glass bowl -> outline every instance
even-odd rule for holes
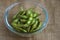
[[[48,22],[48,13],[45,7],[40,3],[34,1],[26,0],[22,2],[18,2],[14,3],[8,7],[6,8],[4,17],[4,21],[6,25],[7,28],[14,33],[24,37],[30,37],[31,36],[39,33],[42,32],[42,31],[46,26]],[[40,21],[41,19],[42,24],[40,29],[35,32],[31,33],[22,33],[15,31],[13,27],[12,27],[10,23],[11,23],[12,18],[20,9],[18,8],[22,7],[26,9],[28,9],[32,7],[36,8],[35,9],[35,11],[36,11],[40,14],[41,14],[39,17]]]

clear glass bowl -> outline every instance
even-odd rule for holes
[[[47,8],[43,8],[45,7],[41,5],[43,4],[33,1],[25,0],[26,1],[14,3],[8,7],[6,8],[4,18],[5,23],[7,28],[14,33],[18,34],[18,35],[26,37],[29,37],[36,34],[41,32],[46,26],[48,21],[48,13],[46,9]],[[20,9],[18,8],[22,7],[26,9],[28,9],[32,7],[36,8],[35,9],[35,11],[36,11],[40,14],[41,14],[39,17],[40,21],[41,19],[42,24],[41,28],[35,32],[33,33],[22,33],[15,31],[13,27],[10,25],[12,18]]]

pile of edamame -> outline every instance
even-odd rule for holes
[[[40,29],[42,24],[40,20],[39,21],[39,16],[40,16],[37,11],[36,13],[33,8],[30,8],[26,10],[24,8],[20,8],[20,11],[15,15],[13,17],[11,24],[14,29],[19,32],[29,33],[34,32],[35,32]]]

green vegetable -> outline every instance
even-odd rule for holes
[[[29,26],[33,19],[32,15],[33,16],[31,13],[29,18],[30,19],[28,19],[26,24],[25,24],[27,28]]]
[[[21,22],[25,23],[26,21],[26,19],[20,19]]]
[[[26,24],[28,24],[28,26],[31,22],[33,18],[31,17],[30,17]]]
[[[27,31],[30,32],[30,30],[31,26],[27,28]]]
[[[37,17],[39,15],[36,13],[34,13],[34,17]]]
[[[20,7],[20,11],[24,11],[24,8],[22,7]]]
[[[28,17],[24,15],[19,15],[19,18],[27,19]]]
[[[23,32],[27,32],[25,29],[21,28],[18,28]]]
[[[28,10],[24,10],[24,8],[22,6],[19,11],[16,15],[14,15],[12,20],[11,25],[16,31],[21,32],[27,33],[34,32],[40,29],[42,24],[41,23],[38,16],[40,15],[38,13],[34,11],[34,8],[29,8]]]
[[[36,21],[36,19],[33,19],[31,25],[33,25]]]
[[[38,27],[35,27],[37,28],[33,31],[36,31],[40,29],[42,25],[42,23],[39,23]]]
[[[37,27],[38,23],[38,21],[37,21],[32,25],[31,32]]]
[[[19,19],[15,19],[13,22],[17,23]]]
[[[26,12],[25,10],[22,14],[22,15],[26,14]]]
[[[28,17],[30,14],[30,17],[33,13],[33,10],[32,9],[28,9],[27,12]]]

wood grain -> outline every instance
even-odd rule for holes
[[[60,0],[41,0],[43,1],[40,0],[40,1],[44,6],[45,4],[46,9],[47,8],[49,16],[49,22],[46,28],[39,34],[35,36],[29,37],[31,38],[23,37],[19,36],[13,33],[7,29],[4,23],[4,17],[3,19],[5,9],[11,4],[15,2],[21,1],[23,0],[0,0],[0,40],[60,40]]]

